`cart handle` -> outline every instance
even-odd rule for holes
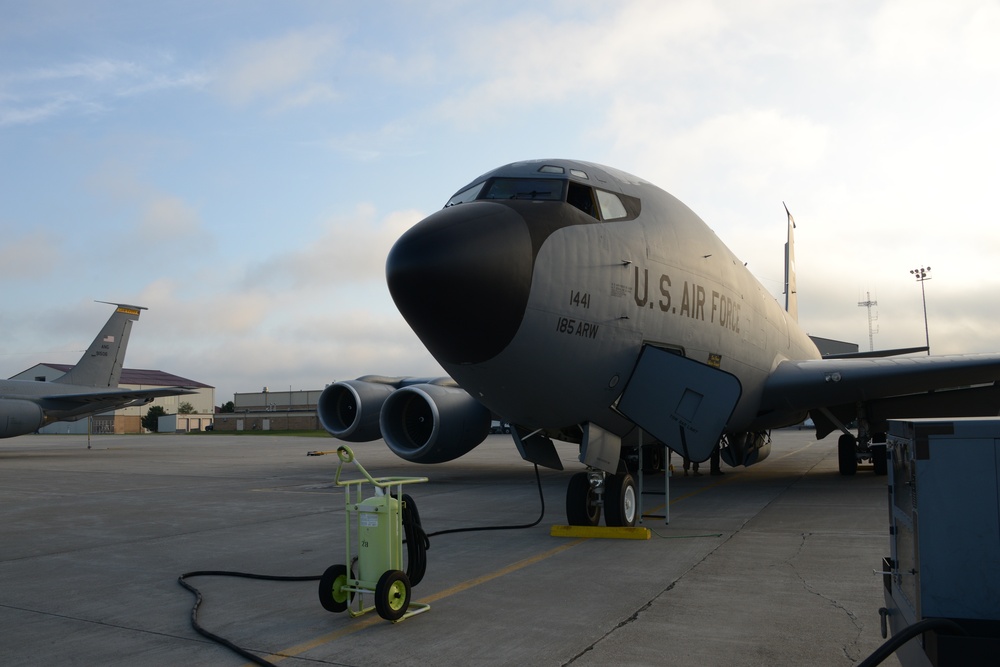
[[[390,486],[415,483],[428,482],[428,477],[402,477],[398,476],[372,477],[356,459],[352,450],[346,445],[340,445],[337,450],[339,462],[335,478],[335,484],[339,486],[347,486],[355,484],[361,484],[367,481],[375,486],[383,489]],[[346,463],[353,463],[360,472],[364,475],[364,479],[357,479],[341,481],[341,473]]]

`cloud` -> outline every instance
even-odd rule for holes
[[[278,252],[273,260],[262,262],[247,271],[257,277],[252,284],[226,282],[227,266],[218,266],[197,279],[183,271],[173,278],[156,280],[145,287],[135,299],[150,309],[129,353],[129,367],[169,368],[171,372],[217,386],[217,402],[229,400],[234,392],[257,391],[261,385],[317,390],[333,380],[352,378],[371,372],[440,376],[444,373],[421,345],[400,315],[391,307],[384,283],[384,253],[376,247],[386,245],[394,230],[413,217],[408,213],[386,215],[381,228],[339,239],[345,247],[325,253],[325,242],[339,221],[313,237],[301,237],[302,252]],[[207,281],[212,289],[198,291],[198,285]],[[367,257],[375,257],[368,266]]]
[[[126,222],[117,232],[120,243],[126,247],[142,247],[148,249],[156,245],[187,244],[195,237],[200,237],[198,245],[203,245],[208,240],[200,214],[196,208],[179,196],[165,192],[141,178],[141,167],[132,163],[125,163],[114,160],[106,163],[89,175],[88,182],[91,187],[104,197],[115,207],[124,211]]]
[[[278,109],[293,108],[320,101],[327,101],[337,96],[330,84],[314,79],[332,64],[331,60],[339,42],[332,32],[318,29],[291,32],[281,36],[245,44],[232,50],[216,70],[216,86],[225,99],[239,107],[263,100],[271,101]]]
[[[147,242],[161,242],[168,239],[191,239],[202,233],[202,225],[200,217],[195,209],[178,197],[149,191],[140,195],[142,199],[139,232]]]
[[[657,127],[656,117],[662,114],[662,107],[654,103],[641,104],[622,101],[609,112],[606,132],[613,137],[617,150],[636,154],[637,168],[653,182],[679,184],[682,189],[713,187],[723,181],[729,189],[737,185],[746,193],[755,192],[774,179],[776,174],[789,170],[809,170],[819,165],[827,155],[831,132],[829,128],[803,116],[795,116],[778,109],[746,109],[736,112],[708,116],[687,127],[669,124],[659,131],[647,129]],[[648,128],[640,134],[635,131],[636,127]]]
[[[329,290],[356,290],[359,284],[373,284],[383,289],[385,260],[392,245],[404,231],[425,216],[418,211],[396,211],[379,220],[375,216],[375,210],[371,205],[361,204],[351,214],[334,216],[323,224],[317,238],[309,240],[292,250],[273,255],[261,261],[254,262],[248,267],[242,285],[249,289],[330,291]]]
[[[1000,28],[1000,6],[995,2],[968,0],[942,3],[931,0],[894,0],[883,4],[868,26],[870,39],[873,46],[869,65],[912,74],[919,71],[923,77],[945,74],[962,77],[972,74],[976,76],[1000,70],[1000,45],[995,38]]]
[[[43,276],[55,275],[59,265],[66,258],[62,239],[57,235],[46,230],[35,230],[18,234],[11,234],[9,230],[4,230],[5,241],[0,247],[0,277],[16,281],[36,280]]]
[[[504,19],[466,25],[456,31],[455,60],[460,71],[468,74],[458,92],[447,96],[436,109],[439,117],[471,127],[495,122],[513,108],[525,109],[542,104],[566,102],[578,105],[602,104],[637,84],[654,82],[673,69],[685,69],[696,54],[705,50],[703,44],[720,31],[727,21],[714,5],[690,1],[677,3],[635,2],[622,5],[599,5],[599,10],[582,19],[570,13],[556,14],[555,18],[529,11]]]
[[[118,82],[124,80],[133,79],[147,73],[144,67],[132,61],[117,59],[89,57],[78,61],[60,63],[48,66],[28,69],[6,76],[7,81],[23,83],[35,83],[51,81],[83,80],[92,83]]]
[[[72,109],[76,109],[81,112],[97,110],[97,106],[91,103],[87,103],[72,95],[58,95],[52,98],[42,101],[23,102],[16,98],[8,98],[0,103],[0,127],[39,123],[51,118],[56,117]]]
[[[86,57],[79,60],[6,72],[0,79],[0,127],[40,123],[66,115],[92,115],[105,112],[114,107],[116,99],[138,97],[169,89],[202,87],[209,80],[205,73],[197,71],[175,71],[171,58],[155,57],[145,62],[102,57]]]

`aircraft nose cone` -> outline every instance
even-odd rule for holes
[[[505,348],[519,328],[529,295],[532,270],[532,244],[526,222],[518,213],[505,205],[489,202],[468,202],[436,212],[410,229],[395,243],[388,256],[386,270],[389,290],[400,312],[427,348],[439,361],[457,364],[476,363],[491,359]]]

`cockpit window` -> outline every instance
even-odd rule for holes
[[[485,181],[476,184],[465,189],[456,194],[446,203],[445,208],[470,201],[475,200],[482,189]]]
[[[615,194],[604,190],[596,189],[595,191],[603,220],[611,220],[624,218],[628,217],[628,213],[620,198]]]
[[[488,182],[485,190],[478,198],[483,199],[511,199],[549,201],[560,201],[564,199],[563,193],[565,181],[561,179],[496,178]]]
[[[468,187],[453,196],[446,204],[445,208],[476,200],[518,200],[558,202],[565,201],[596,220],[610,221],[637,218],[641,209],[641,201],[637,198],[596,188],[587,184],[561,178],[524,178],[494,177]]]
[[[587,214],[599,220],[594,200],[594,191],[591,187],[573,182],[569,182],[567,202]]]

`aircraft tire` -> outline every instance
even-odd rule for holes
[[[621,475],[608,475],[605,484],[605,521],[608,526],[619,527],[631,527],[636,525],[638,509],[635,481],[629,473]]]
[[[660,445],[648,445],[642,447],[643,465],[643,474],[654,474],[663,471],[663,447]]]
[[[857,442],[853,435],[846,434],[842,434],[839,439],[838,444],[838,455],[839,471],[842,476],[852,476],[856,474],[857,468]]]
[[[346,611],[349,600],[353,599],[353,592],[349,593],[343,589],[348,577],[347,567],[341,563],[331,566],[325,571],[320,580],[318,591],[320,603],[327,611],[338,613]]]
[[[884,444],[874,444],[870,445],[872,453],[872,461],[874,468],[874,472],[876,476],[883,476],[887,475],[887,446]]]
[[[410,602],[411,587],[405,572],[398,570],[387,570],[380,578],[376,586],[374,596],[375,606],[379,616],[386,620],[393,621],[399,620],[406,612]]]
[[[584,472],[574,474],[570,479],[567,487],[566,504],[567,520],[569,525],[592,526],[598,525],[601,514],[601,508],[596,502],[596,498],[590,484],[588,474]]]

